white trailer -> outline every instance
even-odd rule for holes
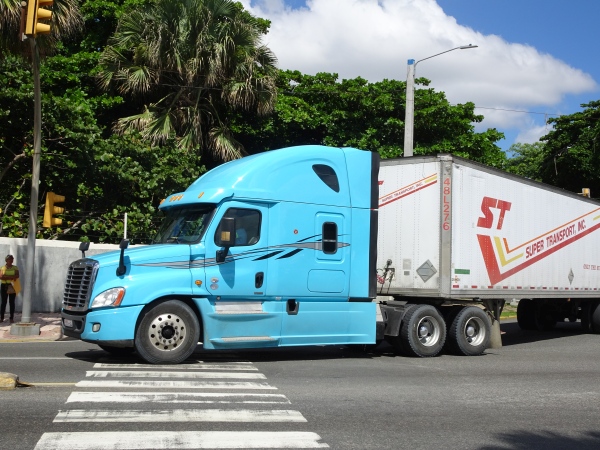
[[[454,156],[442,155],[383,160],[379,172],[378,295],[393,297],[393,301],[383,302],[381,307],[385,325],[385,336],[403,352],[420,356],[434,356],[445,344],[456,353],[470,355],[481,354],[488,345],[494,329],[493,341],[500,342],[498,319],[506,298],[520,299],[517,312],[519,325],[524,329],[549,330],[559,321],[580,321],[587,332],[600,332],[600,203],[585,197],[523,178]]]

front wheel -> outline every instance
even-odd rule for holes
[[[192,309],[185,303],[175,300],[168,300],[157,305],[146,312],[136,329],[135,342],[135,347],[139,355],[147,362],[153,364],[177,364],[188,358],[195,350],[199,340],[200,332],[200,324],[198,318]]]
[[[463,308],[457,313],[450,325],[448,346],[451,351],[456,354],[468,356],[475,356],[480,355],[488,348],[491,334],[491,321],[485,312],[480,308],[471,306]]]
[[[435,356],[440,353],[444,345],[446,337],[446,326],[444,320],[439,312],[434,306],[428,305],[415,305],[409,307],[403,318],[400,330],[400,334],[397,339],[400,348],[403,353],[413,356],[424,357],[430,357]]]

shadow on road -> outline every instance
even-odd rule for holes
[[[494,436],[504,444],[479,447],[479,450],[543,450],[561,450],[565,449],[590,450],[600,448],[600,432],[596,431],[583,432],[583,436],[566,436],[555,432],[549,431],[529,432],[531,431],[516,431],[498,434]]]
[[[516,321],[501,323],[501,331],[506,333],[502,335],[502,342],[503,346],[509,346],[537,342],[554,339],[563,338],[566,336],[575,336],[585,334],[583,331],[579,322],[572,322],[558,323],[555,329],[550,331],[531,331],[521,330]]]
[[[336,345],[254,349],[236,349],[230,350],[206,351],[200,346],[184,364],[189,364],[201,362],[215,362],[227,360],[244,359],[255,361],[331,360],[351,358],[356,359],[368,359],[399,356],[388,342],[383,342],[376,347],[358,345],[352,346]],[[579,323],[559,323],[554,330],[545,332],[520,330],[517,321],[508,321],[501,324],[503,346],[510,346],[580,335],[584,334]],[[120,356],[112,355],[98,348],[91,348],[86,351],[71,352],[66,354],[67,357],[94,362],[115,363],[145,364],[143,360],[135,354]]]

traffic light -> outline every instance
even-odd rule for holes
[[[57,226],[62,224],[62,219],[52,217],[56,214],[60,214],[64,212],[64,207],[58,207],[53,205],[56,203],[61,203],[65,201],[65,197],[52,192],[48,192],[46,196],[45,208],[44,215],[43,223],[43,227],[48,228],[53,226]]]
[[[44,9],[51,7],[53,3],[53,0],[28,0],[27,5],[25,28],[24,34],[28,36],[42,34],[47,34],[51,32],[51,25],[48,23],[44,23],[40,21],[50,21],[53,12],[48,9]]]

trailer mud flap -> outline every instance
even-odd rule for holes
[[[400,331],[400,327],[404,316],[407,310],[409,305],[403,306],[394,306],[380,305],[381,312],[383,320],[384,327],[383,334],[385,336],[398,336]]]

